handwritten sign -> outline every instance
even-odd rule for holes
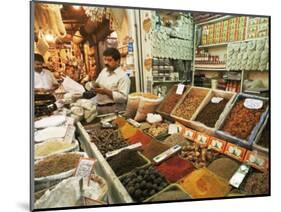
[[[83,178],[86,178],[87,180],[88,183],[90,179],[90,178],[94,165],[96,161],[96,159],[86,158],[81,158],[78,164],[75,172],[75,176]]]
[[[216,104],[222,101],[224,99],[221,97],[213,97],[211,100],[211,102]]]
[[[185,87],[185,85],[180,83],[181,84],[178,84],[176,92],[176,94],[181,95],[182,95]]]

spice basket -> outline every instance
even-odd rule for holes
[[[251,149],[255,138],[256,138],[257,134],[261,127],[268,113],[268,104],[265,110],[260,117],[259,121],[253,129],[249,136],[247,140],[246,139],[242,139],[232,135],[229,133],[222,130],[222,128],[224,125],[225,121],[226,121],[228,116],[232,110],[233,108],[239,100],[247,98],[251,98],[261,100],[267,103],[268,103],[268,98],[251,95],[239,93],[233,101],[234,102],[229,109],[224,115],[224,118],[219,125],[218,130],[215,131],[215,134],[220,137],[228,141],[239,145],[246,148]]]
[[[142,131],[144,132],[144,133],[148,135],[154,139],[159,140],[157,141],[161,141],[165,140],[169,135],[170,137],[170,134],[168,134],[168,128],[165,132],[158,134],[160,135],[154,136],[147,131],[150,129],[146,129]],[[169,123],[172,123],[166,120],[164,120],[163,123],[171,124]]]
[[[147,162],[145,164],[139,167],[137,167],[132,170],[128,172],[123,174],[123,175],[118,176],[119,179],[121,179],[126,176],[130,174],[132,171],[136,169],[140,169],[150,166],[151,164],[150,160],[149,160],[143,155],[139,152],[138,151],[139,156],[145,160]]]
[[[181,100],[184,95],[190,88],[190,86],[185,86],[183,94],[181,96],[175,104],[171,111],[169,112],[171,113],[169,113],[162,111],[163,106],[165,105],[167,101],[169,101],[171,95],[175,95],[175,93],[177,89],[177,85],[174,85],[169,91],[166,96],[157,108],[156,111],[158,113],[161,115],[165,118],[169,120],[171,120],[171,114],[173,110],[177,103]]]
[[[210,89],[206,88],[192,86],[186,93],[185,91],[185,93],[181,99],[176,105],[171,113],[171,117],[183,124],[189,127],[191,127],[191,123],[190,120],[192,120],[194,113],[195,115],[198,109],[199,109],[201,104],[203,103],[206,97],[207,99],[208,94],[211,92]],[[180,107],[179,106],[185,101],[186,97],[192,92],[205,96],[201,102],[198,106],[198,107],[194,112],[190,118],[188,120],[181,117],[175,114],[176,110]]]
[[[200,132],[202,132],[210,135],[214,135],[215,130],[218,128],[219,124],[224,117],[225,112],[229,110],[230,107],[232,102],[236,95],[232,92],[230,92],[219,90],[211,90],[211,91],[203,101],[202,103],[196,112],[193,116],[191,120],[191,128],[192,128]],[[226,104],[224,109],[217,120],[214,127],[210,127],[198,121],[196,121],[196,119],[198,116],[211,100],[214,97],[221,97],[228,100],[227,104]]]
[[[164,192],[176,190],[180,190],[181,192],[185,193],[187,197],[186,200],[188,199],[192,199],[190,195],[179,185],[175,183],[173,184],[168,185],[166,188],[165,188],[159,192],[150,197],[143,201],[146,202],[156,202],[158,201],[153,201],[153,199],[164,193]],[[162,200],[165,201],[170,201],[168,200]]]
[[[44,190],[42,189],[48,188],[62,181],[62,180],[67,178],[73,175],[75,171],[75,168],[68,171],[53,175],[44,177],[36,178],[35,176],[34,179],[35,191]],[[82,157],[88,157],[86,153],[82,152],[75,152],[72,154],[78,154]],[[41,161],[42,161],[48,158],[47,156],[46,158],[39,160],[38,159],[35,163],[35,165]],[[58,154],[55,155],[62,155],[67,154],[69,153],[60,153]]]
[[[263,124],[258,132],[253,144],[253,149],[255,149],[262,152],[267,153],[269,152],[269,149],[261,146],[257,144],[260,139],[264,129],[265,129],[266,125],[269,124],[270,124],[269,121],[269,115],[268,115],[265,120]]]
[[[68,148],[60,150],[56,152],[54,152],[50,154],[45,156],[41,156],[40,158],[40,156],[33,158],[36,160],[40,160],[53,155],[61,153],[71,152],[75,152],[79,151],[79,142],[75,139],[73,143],[74,143],[74,145]],[[41,146],[44,145],[49,142],[51,141],[47,141],[42,143],[36,144],[35,145],[34,149],[37,150],[35,149]]]

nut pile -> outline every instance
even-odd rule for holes
[[[207,147],[205,147],[196,143],[189,143],[184,146],[183,146],[181,151],[179,154],[180,157],[187,160],[191,161],[195,167],[200,168],[205,167],[219,155],[220,154],[212,150]]]
[[[205,97],[207,95],[200,93],[196,93],[195,90],[192,90],[185,98],[183,102],[179,105],[174,113],[175,116],[181,117],[187,120],[191,119],[192,116],[195,112]]]
[[[133,200],[137,202],[141,202],[165,188],[168,184],[164,177],[157,172],[151,165],[150,167],[139,169],[134,171],[130,174],[121,179],[122,184],[123,184],[133,199]]]
[[[155,124],[151,124],[153,125],[148,129],[147,133],[153,136],[154,137],[156,137],[162,134],[167,132],[168,130],[168,126],[170,126],[166,123],[160,123]]]

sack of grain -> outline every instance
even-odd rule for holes
[[[134,120],[139,121],[145,121],[146,117],[148,113],[154,113],[156,109],[159,105],[163,99],[163,97],[158,98],[154,99],[151,98],[141,97],[140,100],[137,112],[135,117]]]

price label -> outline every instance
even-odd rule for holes
[[[183,91],[184,91],[185,85],[180,83],[180,85],[179,83],[176,91],[176,94],[181,95],[182,95]]]
[[[201,134],[197,134],[197,136],[196,141],[201,144],[206,145],[208,140],[208,136]]]
[[[246,98],[244,102],[244,106],[249,109],[258,109],[262,108],[263,104],[263,101],[261,100],[256,99]]]
[[[81,158],[78,164],[75,172],[75,176],[83,178],[86,178],[88,182],[89,182],[92,171],[93,168],[96,161],[95,159],[87,158]]]
[[[64,142],[69,143],[69,144],[72,143],[72,142],[74,138],[75,130],[77,128],[73,127],[75,126],[69,125],[67,128],[66,134],[64,138]]]
[[[191,140],[193,140],[193,139],[195,135],[194,131],[187,129],[184,134],[185,137]]]
[[[221,102],[223,99],[222,97],[213,97],[211,100],[211,102],[216,104]]]
[[[179,132],[179,129],[177,125],[175,124],[169,124],[168,130],[168,134],[175,134]]]

